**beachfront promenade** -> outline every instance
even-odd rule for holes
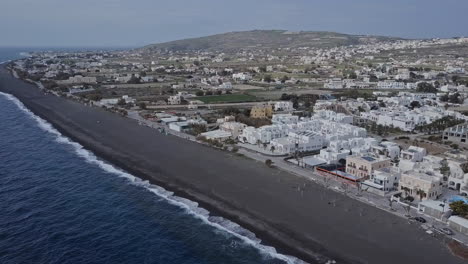
[[[461,259],[454,257],[440,239],[429,236],[422,230],[404,219],[326,188],[308,179],[280,170],[266,167],[263,160],[256,162],[249,158],[241,157],[234,153],[217,150],[200,144],[160,133],[133,120],[96,108],[51,95],[46,95],[35,87],[14,79],[3,68],[0,72],[0,91],[11,93],[21,100],[31,111],[52,123],[58,130],[75,140],[101,157],[141,177],[175,192],[176,194],[196,201],[212,212],[232,220],[253,231],[266,243],[275,247],[281,252],[294,255],[313,263],[322,256],[327,256],[342,263],[464,263]]]

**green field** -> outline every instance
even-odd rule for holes
[[[245,94],[224,94],[226,95],[222,95],[204,96],[196,97],[195,99],[199,100],[205,103],[227,103],[246,102],[255,101],[258,99],[254,96]]]

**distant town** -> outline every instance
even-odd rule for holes
[[[266,48],[260,45],[232,50],[197,50],[162,48],[143,48],[123,51],[63,52],[36,52],[10,64],[10,69],[16,77],[35,84],[45,92],[110,111],[135,120],[135,124],[154,128],[154,132],[177,136],[262,162],[267,166],[287,171],[345,194],[351,199],[356,199],[421,224],[428,234],[450,236],[458,243],[468,245],[468,73],[468,38],[411,40],[382,38],[367,40],[357,44],[324,47],[308,46]]]

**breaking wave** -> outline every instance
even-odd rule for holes
[[[186,212],[207,224],[236,237],[242,240],[243,242],[256,248],[265,256],[278,259],[290,264],[304,264],[305,262],[295,257],[278,253],[274,247],[261,244],[261,240],[252,232],[231,221],[221,217],[215,216],[210,216],[209,210],[199,207],[198,203],[181,197],[176,196],[171,192],[161,187],[140,179],[104,161],[97,158],[92,152],[87,150],[81,145],[64,136],[49,123],[33,113],[20,102],[17,98],[10,94],[0,92],[0,95],[4,96],[15,104],[21,110],[26,113],[35,120],[40,128],[56,137],[55,140],[60,143],[70,145],[73,149],[75,153],[89,163],[97,166],[105,171],[127,179],[129,183],[142,187],[168,202],[185,210]]]

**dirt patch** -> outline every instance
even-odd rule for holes
[[[465,260],[468,260],[468,247],[454,240],[451,240],[448,244],[448,246],[450,250],[454,255],[459,257]]]

